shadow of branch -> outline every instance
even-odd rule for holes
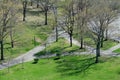
[[[57,66],[57,71],[61,73],[63,75],[75,75],[79,73],[84,72],[89,69],[89,67],[95,64],[95,57],[91,57],[93,58],[88,58],[80,60],[81,59],[71,59],[67,60],[63,59],[59,61],[55,62],[59,64]]]

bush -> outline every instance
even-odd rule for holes
[[[34,64],[38,63],[39,59],[38,58],[34,58],[34,60],[33,64]]]
[[[58,57],[54,58],[54,60],[59,60],[60,58],[61,57]]]
[[[60,59],[60,55],[62,54],[58,53],[57,53],[55,58],[53,59],[55,60],[59,60]]]
[[[58,53],[57,52],[56,57],[60,57],[60,55],[62,54]]]

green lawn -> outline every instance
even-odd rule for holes
[[[72,46],[74,47],[70,47],[70,45],[64,38],[60,38],[58,42],[55,42],[47,46],[47,44],[46,46],[48,47],[45,47],[47,48],[42,51],[36,54],[35,56],[38,56],[48,54],[59,54],[63,53],[68,52],[80,51],[81,53],[81,51],[85,51],[85,49],[82,49],[80,50],[78,46],[74,45]]]
[[[94,47],[95,47],[95,43],[93,39],[91,38],[84,38],[84,43],[89,46]]]
[[[0,71],[0,79],[3,80],[119,80],[120,78],[120,58],[101,58],[101,59],[100,63],[96,64],[91,64],[94,62],[94,58],[91,57],[93,56],[66,56],[68,57],[63,57],[59,60],[58,61],[54,61],[51,57],[51,59],[40,59],[38,63],[36,64],[32,64],[32,62],[24,63],[24,69],[21,69],[21,64],[13,67],[9,69],[11,70],[9,72],[8,74],[7,69]]]
[[[120,48],[115,50],[112,52],[119,53],[120,53]]]
[[[103,42],[103,47],[100,49],[105,50],[106,50],[118,44],[117,42],[110,40],[106,41]],[[90,38],[86,38],[84,39],[86,44],[90,46],[95,47],[95,45],[94,41]]]
[[[118,43],[112,40],[108,40],[103,42],[103,47],[100,49],[105,50],[106,50],[118,44]],[[84,36],[84,44],[95,48],[96,46],[95,41],[91,38],[87,36]],[[79,41],[78,35],[75,31],[73,37],[77,40]]]
[[[36,46],[41,44],[46,40],[50,33],[51,33],[52,29],[50,26],[44,26],[46,25],[40,26],[33,23],[27,22],[25,23],[21,22],[23,23],[19,23],[14,29],[15,31],[13,36],[14,42],[14,48],[11,48],[9,35],[5,38],[4,45],[5,43],[4,48],[4,53],[6,61],[7,59],[16,57],[22,54],[23,54]]]
[[[101,48],[102,50],[106,50],[118,44],[117,42],[110,40],[106,41],[103,42],[103,47]],[[94,41],[90,38],[85,38],[84,40],[85,44],[90,46],[95,47],[95,45]]]
[[[51,34],[52,30],[52,28],[53,26],[49,24],[52,24],[52,20],[53,21],[51,17],[48,17],[48,21],[49,25],[44,25],[44,14],[39,12],[40,11],[36,9],[32,9],[31,7],[30,12],[29,10],[26,17],[26,21],[25,22],[21,21],[22,19],[22,10],[21,12],[22,6],[20,6],[20,10],[18,15],[19,17],[18,19],[19,23],[17,23],[13,29],[14,29],[13,31],[14,47],[15,48],[11,48],[10,41],[11,43],[10,37],[9,35],[5,37],[4,42],[4,50],[5,60],[9,59],[10,58],[14,58],[20,55],[25,53],[36,46],[41,44],[45,42],[43,41],[46,41],[47,37]],[[51,13],[47,13],[50,15],[51,15]]]
[[[104,41],[103,46],[104,47],[100,49],[105,50],[106,50],[118,44],[117,42],[110,40],[106,41]]]

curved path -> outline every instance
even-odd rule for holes
[[[0,63],[0,70],[1,70],[8,67],[13,66],[20,63],[25,62],[27,62],[32,60],[36,57],[33,55],[45,49],[45,44],[38,46],[34,48],[26,53],[18,57],[13,59],[14,60],[9,60],[8,62],[4,63],[4,61],[1,65]],[[51,35],[50,35],[46,41],[46,44],[47,46],[54,42],[55,42],[56,37],[55,36],[55,30],[54,30]],[[41,58],[48,57],[50,56],[48,55],[46,56],[41,56]],[[59,34],[60,34],[64,31],[59,30]],[[62,34],[66,36],[68,35],[64,34]],[[56,56],[54,55],[49,55],[52,56]],[[64,36],[63,35],[63,37],[64,37]]]
[[[6,63],[4,63],[0,64],[0,70],[4,69],[8,67],[13,66],[20,63],[25,62],[27,62],[32,60],[36,57],[33,55],[45,49],[45,45],[44,44],[40,46],[38,46],[36,47],[24,54],[14,59],[9,61]],[[118,45],[111,48],[105,51],[101,51],[101,54],[104,55],[111,55],[112,56],[116,54],[111,51],[118,49],[119,47],[120,49],[120,44],[118,44]],[[48,38],[46,42],[48,42],[45,44],[49,45],[54,42],[55,42],[56,37],[55,36],[55,31],[52,32],[52,33]],[[59,29],[59,37],[63,37],[69,42],[70,42],[69,37],[70,36],[66,33],[64,33],[66,32],[61,29]],[[81,54],[92,54],[90,53],[95,54],[95,49],[91,47],[87,46],[86,47],[88,51],[86,52],[77,53],[77,52],[73,54],[78,54],[76,55]],[[78,45],[76,46],[80,46],[80,44],[77,40],[73,39],[73,44]],[[48,57],[57,56],[54,54],[52,55],[40,56],[40,58],[44,58]],[[69,55],[67,53],[63,55]]]

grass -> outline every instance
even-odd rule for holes
[[[95,47],[95,44],[94,40],[93,40],[90,38],[84,38],[84,42],[87,46],[88,45],[92,47]]]
[[[27,26],[22,23],[20,24],[15,27],[15,31],[13,36],[14,42],[14,48],[12,48],[11,49],[9,36],[5,39],[4,44],[5,42],[4,49],[5,59],[8,59],[8,57],[12,56],[10,57],[15,57],[20,55],[28,51],[34,47],[35,47],[33,43],[33,38],[34,34]],[[39,42],[38,45],[40,44]]]
[[[119,80],[120,78],[120,58],[114,57],[116,58],[100,58],[101,62],[97,64],[93,64],[89,66],[89,67],[82,71],[80,72],[79,70],[83,68],[84,69],[83,66],[87,66],[86,62],[87,63],[89,63],[93,61],[88,59],[93,58],[89,56],[68,56],[66,57],[62,57],[60,60],[56,61],[52,59],[40,59],[38,63],[36,64],[32,64],[32,62],[24,63],[24,68],[23,70],[21,65],[22,64],[11,67],[9,72],[8,74],[7,69],[3,70],[0,71],[0,79],[3,80],[35,80]],[[74,74],[70,74],[68,75],[69,72],[75,73]],[[74,72],[77,70],[78,70],[78,72]]]
[[[32,62],[24,63],[24,69],[22,69],[22,65],[21,64],[14,66],[10,68],[10,72],[8,74],[8,70],[6,69],[0,71],[0,79],[3,80],[47,80],[119,80],[120,78],[120,61],[119,63],[120,58],[110,58],[112,59],[103,58],[99,59],[101,60],[100,63],[96,64],[92,64],[94,63],[94,59],[93,56],[89,56],[83,55],[85,56],[73,56],[61,57],[61,59],[57,61],[53,60],[53,58],[49,59],[40,59],[38,63],[36,64],[32,64]],[[38,10],[29,10],[27,16],[27,20],[25,23],[23,22],[17,25],[18,26],[14,29],[16,30],[14,37],[15,41],[15,47],[12,49],[10,46],[10,39],[7,37],[5,41],[5,58],[7,58],[7,59],[12,56],[12,57],[16,57],[26,52],[35,47],[34,42],[34,36],[36,41],[35,40],[36,45],[39,45],[43,43],[47,38],[51,32],[52,28],[51,25],[46,26],[42,25],[44,24],[44,14],[38,14],[41,12]],[[74,47],[69,47],[69,43],[67,43],[64,39],[60,39],[59,42],[56,42],[51,45],[47,46],[46,50],[44,50],[36,55],[38,56],[46,54],[46,52],[53,54],[69,52],[73,52],[79,49],[79,47],[74,45],[72,46]],[[118,43],[111,41],[105,41],[104,44],[103,50],[109,49],[111,47],[116,45]],[[85,38],[86,45],[87,44],[94,46],[94,41],[89,38]],[[51,24],[52,17],[50,16],[48,20]],[[62,8],[58,10],[62,12]],[[20,15],[20,19],[22,18]],[[79,51],[83,51],[85,50],[81,50]],[[61,15],[61,13],[58,14]]]
[[[104,41],[103,46],[104,47],[100,49],[105,50],[106,50],[118,44],[117,42],[110,40],[106,41]]]
[[[114,41],[110,40],[106,41],[103,42],[103,47],[101,49],[103,50],[107,50],[112,47],[117,45],[118,43]],[[95,48],[96,46],[94,41],[90,38],[85,38],[84,41],[85,44]]]
[[[14,33],[13,38],[15,42],[14,43],[14,48],[11,48],[10,43],[11,41],[9,36],[10,35],[6,36],[4,43],[5,44],[4,47],[4,52],[5,58],[7,61],[10,57],[11,59],[16,57],[20,55],[25,53],[33,48],[38,45],[40,45],[46,41],[47,37],[51,34],[52,30],[52,29],[51,25],[44,25],[44,16],[43,12],[41,15],[40,10],[34,9],[32,8],[27,10],[30,10],[27,13],[26,20],[24,23],[22,20],[22,6],[20,6],[20,10],[18,14],[19,18],[18,16],[18,22],[20,22],[16,24],[14,28],[14,32],[13,30]],[[48,23],[51,24],[52,18],[50,17],[48,17]],[[47,14],[51,15],[50,13]]]
[[[36,56],[45,55],[46,53],[51,54],[61,54],[67,52],[73,52],[79,50],[80,51],[86,51],[84,49],[80,50],[79,49],[79,47],[75,45],[72,46],[74,47],[70,47],[69,43],[63,38],[60,38],[58,42],[54,42],[54,43],[47,46],[46,49],[45,49],[42,51],[34,55]]]
[[[103,42],[103,47],[101,48],[102,50],[106,50],[118,44],[117,42],[110,40],[106,41]],[[95,48],[96,46],[94,41],[90,38],[85,38],[84,41],[85,44],[87,45]]]
[[[19,23],[15,28],[14,26],[14,33],[13,37],[14,41],[14,48],[11,48],[9,35],[5,38],[4,45],[5,43],[4,48],[4,52],[5,58],[6,60],[10,58],[11,58],[11,59],[16,57],[20,55],[25,53],[33,48],[38,45],[42,44],[47,38],[51,32],[52,30],[50,26],[48,25],[46,26],[42,25],[44,26],[35,25],[37,24],[30,22],[32,23],[28,22],[21,22],[23,23]]]
[[[84,35],[84,39],[83,37],[84,41],[84,44],[90,46],[94,48],[96,48],[96,44],[94,40],[94,38],[93,38],[88,35],[89,33],[85,34]],[[103,47],[100,49],[105,50],[106,50],[118,44],[118,42],[116,42],[113,40],[108,40],[103,42]],[[74,35],[73,33],[73,38],[74,38],[79,41],[80,41],[80,35],[78,33],[78,28],[75,28]],[[78,38],[78,36],[79,36],[79,37]]]
[[[120,48],[115,50],[112,52],[119,53],[120,53]]]

